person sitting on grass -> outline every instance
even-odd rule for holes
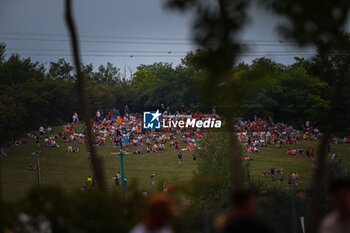
[[[158,148],[157,144],[154,144],[152,148],[153,153],[154,152],[158,152]]]
[[[335,152],[334,151],[331,155],[331,159],[334,160],[336,160],[337,156]]]
[[[136,146],[138,145],[138,141],[137,138],[135,138],[131,141],[133,141],[133,145]]]
[[[298,154],[302,155],[303,153],[303,148],[301,147],[299,147]]]
[[[161,143],[159,146],[159,150],[164,150],[164,143]]]
[[[100,137],[97,139],[97,143],[96,144],[100,146],[104,145],[105,143],[105,142],[104,138]]]
[[[124,177],[124,184],[125,188],[127,184],[127,179],[128,178]]]
[[[34,170],[34,168],[32,163],[30,163],[27,169],[28,170]]]
[[[7,155],[4,149],[2,148],[1,147],[0,154],[0,158],[6,158],[7,156]]]
[[[48,125],[47,132],[47,133],[51,133],[53,131],[51,127],[49,126]]]
[[[148,152],[146,153],[151,153],[152,151],[150,147],[148,146],[146,150]]]
[[[69,141],[66,136],[65,133],[62,137],[62,141],[65,143],[69,142]]]
[[[49,147],[50,141],[49,143],[49,138],[47,137],[45,137],[44,142],[45,146],[48,147]]]
[[[140,145],[135,152],[132,153],[135,154],[143,154],[142,149],[142,148]]]
[[[92,179],[91,185],[92,183],[92,188],[94,188],[94,190],[97,186],[97,179],[95,175]]]
[[[73,149],[73,152],[79,152],[79,148],[76,144]]]
[[[59,147],[59,146],[53,138],[51,141],[50,139],[50,143],[49,147]]]
[[[241,158],[243,159],[241,160],[247,161],[254,160],[252,158],[247,155],[249,154],[247,154]]]
[[[84,191],[88,191],[89,189],[88,190],[88,185],[89,184],[85,183],[82,189]]]

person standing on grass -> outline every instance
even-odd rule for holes
[[[272,179],[272,181],[275,181],[275,169],[271,167],[270,172]]]
[[[183,156],[181,152],[179,150],[178,155],[178,162],[180,166],[182,163],[182,158]]]
[[[44,127],[42,126],[40,126],[39,131],[40,136],[42,136],[44,133]]]
[[[283,183],[284,178],[284,174],[283,171],[279,171],[279,185],[282,181]]]
[[[115,178],[115,183],[118,188],[120,181],[120,175],[118,171],[117,174]]]
[[[152,182],[152,185],[154,185],[156,180],[155,171],[152,171],[152,173],[150,177]]]
[[[78,123],[79,123],[78,115],[77,112],[74,112],[73,116],[72,117],[74,126],[75,125]]]
[[[336,154],[334,151],[331,155],[331,159],[334,160],[336,160],[337,155]]]
[[[196,155],[197,154],[193,154],[193,163],[196,164],[196,159],[197,161]]]
[[[35,137],[37,147],[39,148],[40,146],[40,140],[39,136],[35,135],[34,137]]]
[[[89,163],[90,165],[92,161],[91,158],[91,152],[89,152],[91,151],[87,152],[87,156]]]
[[[115,182],[118,187],[121,179],[121,176],[118,170],[116,177],[115,178]]]
[[[292,185],[292,178],[290,174],[288,174],[288,184],[291,185]]]
[[[292,174],[292,184],[295,185],[296,183],[296,177],[294,171]]]
[[[165,181],[163,184],[163,192],[167,192],[168,191],[168,187]]]
[[[96,119],[99,120],[101,119],[101,113],[99,108],[96,113]]]
[[[179,151],[180,150],[179,141],[177,141],[176,144],[176,149]]]
[[[124,112],[125,116],[128,116],[129,110],[129,108],[127,104],[126,104],[124,108]]]
[[[296,183],[294,184],[298,185],[298,182],[300,177],[298,173],[296,171],[295,174],[295,181]]]
[[[310,148],[308,148],[306,152],[307,158],[310,158],[310,154],[311,154]]]
[[[341,164],[342,162],[342,155],[340,154],[338,154],[337,159],[338,159],[338,163]]]

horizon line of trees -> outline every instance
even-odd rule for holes
[[[256,115],[263,118],[271,117],[276,121],[289,123],[298,128],[308,120],[321,129],[326,120],[326,113],[329,109],[331,95],[342,59],[341,55],[328,54],[326,58],[316,55],[308,59],[295,57],[295,62],[290,65],[283,65],[264,57],[255,59],[251,64],[239,63],[232,68],[237,78],[237,89],[239,100],[237,115],[251,119]],[[163,104],[170,107],[170,111],[175,112],[183,104],[187,110],[193,111],[210,112],[213,106],[220,106],[219,100],[211,98],[210,92],[220,93],[224,83],[205,83],[207,69],[198,62],[204,51],[199,50],[187,54],[179,65],[175,66],[169,63],[156,63],[149,65],[139,65],[129,80],[117,67],[110,63],[98,67],[96,72],[92,64],[82,65],[86,80],[88,99],[90,110],[105,109],[116,107],[122,109],[127,103],[132,113],[156,108]],[[71,121],[72,112],[79,111],[79,106],[75,86],[75,75],[73,66],[63,58],[51,63],[47,71],[43,65],[28,58],[22,58],[17,54],[12,54],[6,59],[6,48],[5,44],[0,44],[0,114],[1,118],[0,129],[0,144],[5,144],[31,130],[36,129],[41,125],[56,125]],[[340,135],[347,135],[350,131],[350,85],[348,79],[343,95],[336,133]]]

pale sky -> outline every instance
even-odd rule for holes
[[[99,65],[110,62],[120,68],[129,67],[134,69],[140,64],[151,64],[155,62],[170,62],[176,65],[180,62],[185,53],[196,47],[191,44],[190,17],[165,10],[163,6],[164,0],[74,0],[74,13],[79,32],[84,63],[93,63],[95,68]],[[63,17],[63,0],[0,0],[0,42],[6,43],[9,53],[18,53],[25,57],[29,56],[38,61],[46,64],[61,57],[71,60],[69,55],[70,51],[66,28]],[[277,41],[282,39],[274,29],[279,19],[268,12],[261,10],[257,10],[257,6],[251,6],[250,11],[251,23],[247,25],[246,30],[240,34],[244,40],[256,40],[260,41],[269,40]],[[253,54],[246,54],[239,59],[248,62],[261,55],[270,54],[273,50],[279,54],[293,50],[302,54],[309,53],[296,48],[281,45],[268,47],[254,47]],[[289,64],[293,61],[293,56],[267,56],[278,62]]]

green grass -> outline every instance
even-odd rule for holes
[[[177,159],[177,151],[167,144],[165,150],[157,153],[145,153],[141,155],[131,154],[124,155],[125,176],[128,180],[128,184],[137,182],[139,187],[142,189],[150,191],[157,189],[165,181],[169,184],[175,185],[190,179],[196,167],[192,160],[192,154],[187,151],[183,152],[183,164],[179,165]],[[89,175],[93,174],[87,158],[86,144],[72,143],[64,143],[58,139],[59,148],[51,148],[41,147],[44,152],[40,158],[42,185],[55,185],[59,186],[65,190],[70,191],[82,188],[84,183]],[[9,148],[5,148],[8,155],[6,159],[1,159],[3,190],[5,199],[15,199],[24,195],[29,188],[36,184],[36,172],[27,170],[26,169],[30,163],[35,164],[35,157],[30,157],[30,152],[36,151],[37,147],[34,139],[30,139],[26,144],[17,147]],[[98,155],[102,158],[104,167],[108,190],[112,190],[117,188],[112,178],[116,176],[117,171],[120,171],[120,158],[118,154],[111,153],[119,153],[119,148],[113,147],[111,140],[107,138],[106,145],[96,147]],[[68,145],[79,145],[80,152],[67,152]],[[157,183],[152,186],[150,177],[152,170],[155,170]],[[136,147],[132,146],[129,151],[136,150]]]
[[[183,152],[183,164],[179,165],[177,161],[177,153],[175,149],[166,144],[166,150],[156,153],[145,153],[141,155],[129,154],[124,157],[125,165],[125,175],[128,180],[128,184],[137,182],[140,188],[149,191],[157,190],[164,180],[169,184],[176,185],[190,180],[197,166],[192,162],[192,153],[187,151]],[[87,159],[86,144],[70,143],[64,143],[58,140],[59,148],[43,148],[44,154],[40,157],[42,185],[54,185],[59,186],[65,190],[70,191],[82,188],[87,177],[93,174]],[[23,196],[27,190],[36,184],[36,172],[27,170],[26,169],[30,163],[35,163],[35,158],[30,156],[30,152],[38,150],[33,139],[30,139],[27,143],[21,146],[12,148],[5,148],[9,157],[5,159],[0,160],[2,169],[2,178],[4,198],[8,200],[13,200]],[[287,182],[287,174],[293,171],[299,172],[301,178],[299,187],[304,186],[308,182],[313,171],[311,161],[306,160],[305,156],[286,156],[286,149],[277,149],[270,146],[261,149],[261,152],[252,154],[253,161],[249,161],[251,174],[254,179],[260,179],[267,185],[278,185],[278,181],[272,182],[271,176],[261,176],[262,170],[268,170],[272,167],[284,169],[285,177],[285,186]],[[119,153],[119,148],[113,147],[110,139],[107,139],[105,146],[96,147],[98,154],[103,159],[108,191],[117,189],[112,179],[120,169],[120,162],[119,155],[111,153]],[[332,145],[332,150],[343,155],[343,163],[345,167],[350,167],[350,145]],[[306,141],[300,143],[306,151],[306,147],[317,148],[317,141]],[[75,145],[79,145],[80,152],[76,153],[68,153],[67,150],[68,145]],[[152,186],[150,176],[153,169],[156,172],[157,184]],[[61,129],[60,127],[54,129],[57,131]],[[136,150],[132,146],[130,150]]]
[[[262,170],[267,170],[269,171],[271,167],[283,169],[284,175],[284,186],[288,187],[287,180],[287,174],[291,174],[292,172],[296,172],[300,175],[300,179],[298,185],[299,189],[304,187],[309,184],[313,171],[313,162],[309,159],[307,159],[305,155],[287,156],[286,152],[288,148],[299,148],[299,146],[303,146],[304,152],[309,148],[314,148],[317,152],[318,145],[318,141],[302,141],[295,145],[289,145],[285,148],[274,148],[273,146],[269,146],[265,148],[262,148],[260,152],[251,154],[253,161],[248,161],[251,175],[251,177],[255,179],[259,179],[266,185],[270,186],[274,185],[278,185],[278,178],[279,177],[275,176],[276,180],[274,183],[271,176],[261,176]],[[342,154],[342,163],[344,168],[348,170],[350,166],[350,144],[331,144],[331,150],[337,153]],[[331,161],[330,157],[326,157],[328,161]],[[336,160],[331,162],[337,162]]]

